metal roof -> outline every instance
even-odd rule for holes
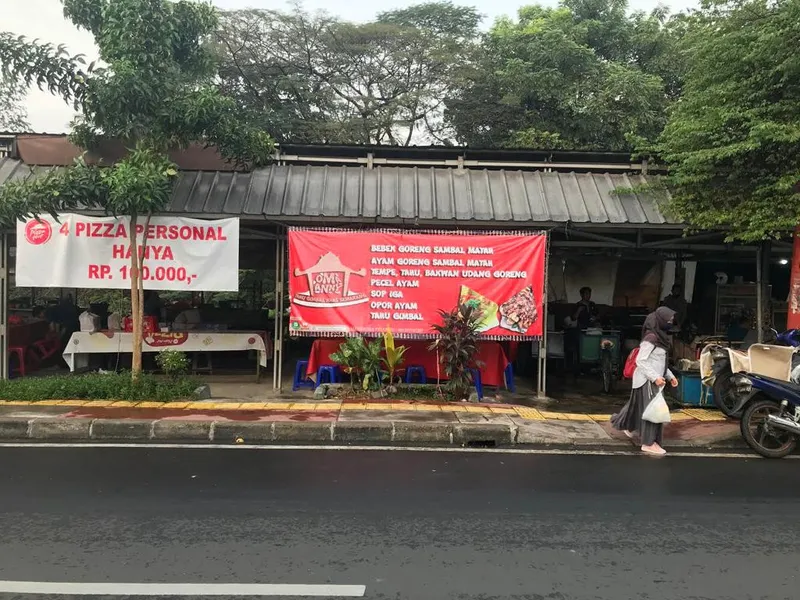
[[[422,222],[457,225],[502,225],[520,227],[567,223],[583,224],[660,226],[678,224],[665,218],[651,196],[635,193],[613,194],[617,188],[637,188],[648,181],[641,175],[443,168],[274,165],[247,173],[212,171],[181,171],[168,212],[197,216],[238,216],[244,219],[292,223],[312,221],[319,225],[322,218],[329,222],[372,223]],[[0,159],[0,182],[30,174],[30,168],[16,159]]]

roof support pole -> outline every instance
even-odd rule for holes
[[[283,357],[285,297],[284,290],[285,286],[286,254],[285,250],[286,240],[285,236],[280,236],[277,241],[275,263],[276,261],[275,282],[276,292],[275,303],[276,307],[275,314],[275,333],[273,343],[273,390],[282,391],[282,375]]]
[[[8,264],[8,247],[10,234],[3,232],[0,236],[0,379],[5,380],[9,378],[8,357],[8,341],[7,329],[8,318],[8,275],[9,271]]]
[[[771,255],[771,243],[768,241],[763,241],[759,246],[757,253],[757,320],[758,342],[763,343],[765,329],[771,326],[771,319],[769,315],[769,298],[767,294],[769,287],[769,275]]]

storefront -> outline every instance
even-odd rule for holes
[[[702,264],[716,262],[757,266],[755,277],[743,276],[743,281],[761,282],[753,290],[763,290],[768,284],[768,269],[792,252],[790,247],[775,243],[769,252],[762,247],[727,244],[720,233],[684,235],[684,226],[661,215],[656,199],[632,191],[648,180],[648,164],[631,162],[626,156],[571,153],[503,152],[456,149],[421,149],[283,146],[272,166],[251,172],[183,168],[166,215],[199,219],[239,219],[241,230],[240,268],[255,264],[275,271],[273,387],[283,387],[283,351],[290,331],[288,317],[287,277],[289,273],[288,234],[290,228],[346,228],[353,231],[383,229],[411,233],[435,230],[445,232],[502,232],[523,236],[542,231],[547,232],[548,246],[541,300],[543,325],[535,387],[540,394],[546,393],[548,332],[559,332],[563,308],[575,303],[580,287],[592,287],[594,300],[616,313],[629,315],[657,305],[676,279],[682,283],[687,302],[704,281],[692,284]],[[0,159],[0,184],[8,178],[31,175],[29,167],[16,158]],[[14,246],[13,234],[4,235],[0,284],[5,287],[9,271],[9,248]],[[764,295],[756,295],[762,309],[768,304]]]

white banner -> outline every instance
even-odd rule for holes
[[[64,213],[57,221],[48,215],[17,224],[16,287],[28,287],[130,289],[131,256],[129,231],[130,217],[88,217]],[[211,221],[174,217],[153,217],[148,228],[143,271],[144,288],[155,290],[214,291],[238,291],[239,239],[239,220],[235,218]],[[144,224],[137,224],[139,245],[144,237]]]

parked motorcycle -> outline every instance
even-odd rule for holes
[[[748,394],[748,389],[738,385],[739,379],[734,375],[745,372],[762,375],[785,382],[792,381],[793,371],[796,377],[800,377],[800,330],[793,329],[780,334],[771,329],[775,343],[767,344],[752,344],[746,352],[717,344],[710,344],[703,349],[700,359],[701,375],[705,385],[712,387],[715,405],[727,416],[737,418],[741,415],[741,400]]]
[[[748,393],[742,397],[736,407],[736,412],[741,412],[740,431],[747,444],[757,453],[767,458],[781,458],[795,451],[800,433],[800,385],[756,374],[747,373],[733,375],[739,389],[749,389]]]

